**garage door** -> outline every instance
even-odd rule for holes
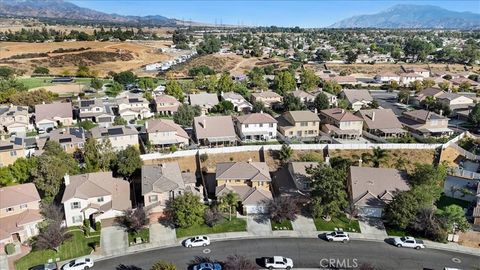
[[[375,217],[380,218],[382,215],[382,208],[368,207],[361,207],[359,210],[359,214],[360,216],[371,217]]]
[[[246,207],[245,205],[246,214],[262,214],[267,212],[267,210],[265,206],[261,205],[247,205]]]

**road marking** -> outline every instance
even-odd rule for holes
[[[457,258],[452,258],[452,261],[455,263],[459,263],[457,264],[461,263],[461,259]]]
[[[208,254],[212,251],[210,249],[206,248],[205,250],[204,248],[202,252],[205,254]]]

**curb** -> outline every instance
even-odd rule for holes
[[[315,239],[325,232],[318,232],[316,237],[310,236],[300,236],[278,235],[263,235],[241,236],[237,236],[225,237],[221,239],[211,239],[211,242],[218,242],[234,240],[259,239],[273,239],[286,238],[309,239]],[[158,250],[174,247],[181,247],[181,244],[185,238],[182,238],[177,240],[176,244],[169,244],[160,246],[152,247],[134,251],[128,251],[124,253],[116,255],[102,256],[94,259],[97,261],[101,261],[120,257],[149,251]],[[438,246],[439,245],[429,245],[427,242],[427,248],[430,249],[440,250],[471,255],[478,256],[480,250],[461,250]],[[381,242],[384,242],[384,239],[360,238],[355,237],[351,239],[354,241]]]

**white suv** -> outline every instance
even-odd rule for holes
[[[349,241],[350,240],[349,237],[348,233],[346,233],[342,231],[333,231],[335,232],[327,233],[326,235],[326,239],[331,242],[341,242],[345,243]]]

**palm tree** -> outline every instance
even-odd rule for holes
[[[279,159],[283,162],[288,162],[291,157],[293,153],[293,152],[292,148],[288,145],[287,144],[283,144],[280,150],[279,155]]]
[[[229,221],[231,221],[232,215],[232,208],[237,207],[238,203],[240,200],[240,198],[238,194],[234,192],[229,192],[219,197],[218,200],[220,202],[219,207],[220,208],[224,210],[228,209],[229,213]]]
[[[366,162],[370,162],[372,163],[374,167],[378,168],[380,164],[388,155],[388,154],[387,150],[383,149],[379,148],[381,147],[376,147],[374,148],[373,149],[373,153],[371,154],[366,154],[362,155],[362,159]]]

